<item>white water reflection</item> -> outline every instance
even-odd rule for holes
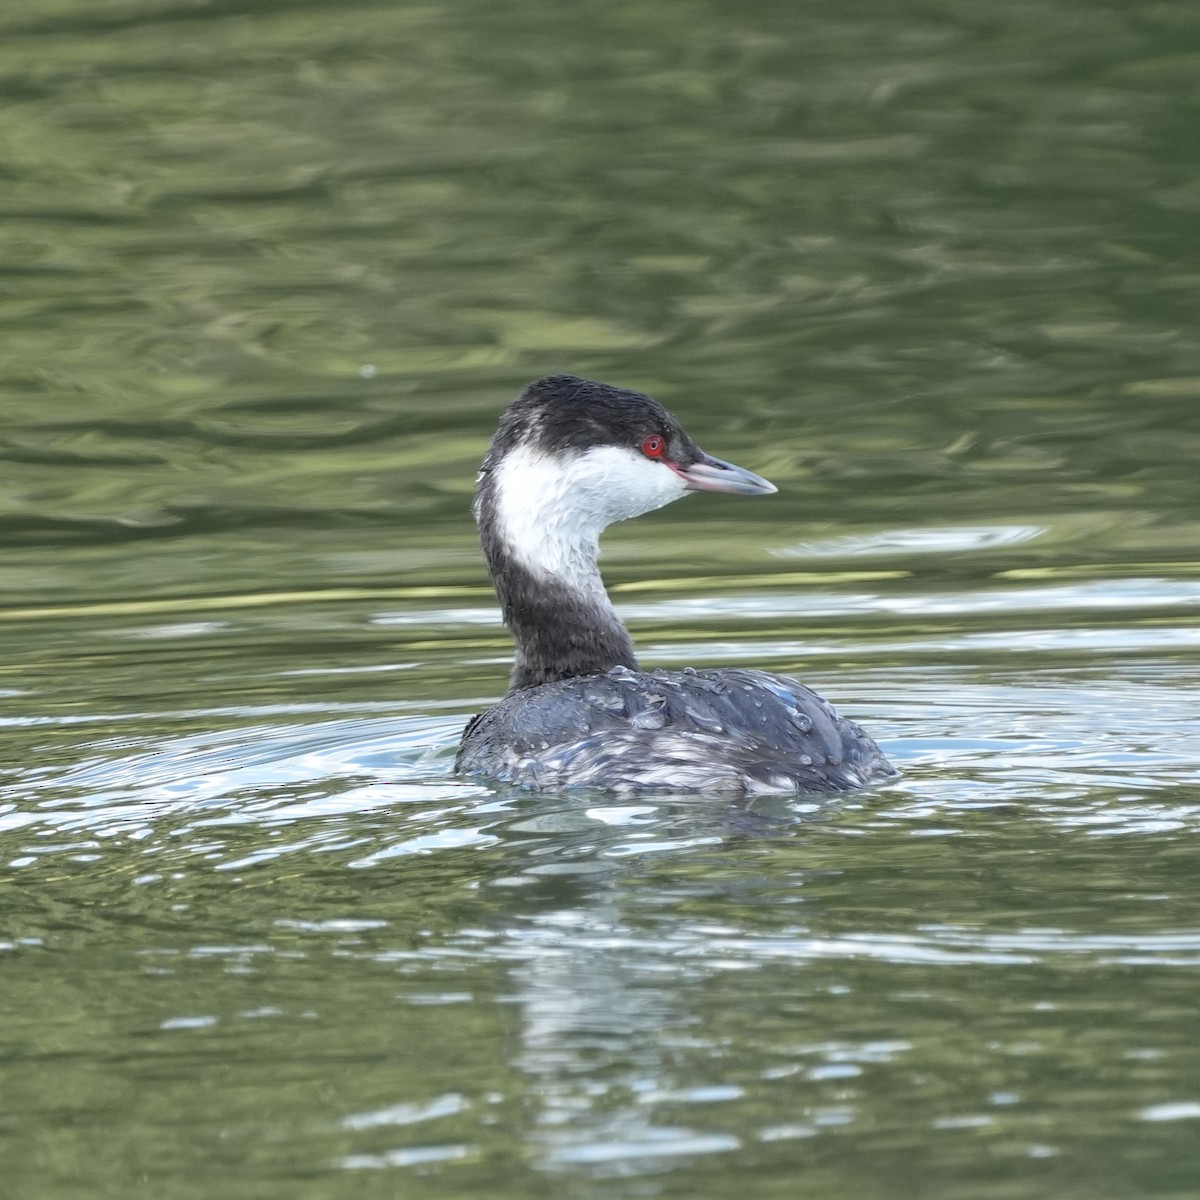
[[[1200,628],[1160,628],[1134,627],[1105,629],[1025,629],[1003,632],[951,633],[935,638],[887,639],[865,645],[849,640],[807,637],[801,640],[689,642],[684,654],[678,644],[639,642],[639,656],[649,663],[684,659],[691,662],[753,662],[757,659],[828,657],[867,659],[873,657],[955,654],[972,655],[1005,652],[1027,653],[1064,652],[1079,654],[1111,653],[1116,654],[1167,652],[1200,648]]]
[[[757,620],[788,617],[818,618],[880,614],[910,616],[990,616],[1028,612],[1120,611],[1177,607],[1200,607],[1200,580],[1141,577],[1027,586],[1014,586],[944,592],[854,592],[823,590],[784,591],[780,588],[758,592],[693,595],[650,602],[617,602],[620,616],[626,621],[683,623],[699,620]],[[500,626],[500,613],[494,606],[402,610],[373,615],[371,623],[386,627],[427,627]],[[619,601],[623,591],[618,585],[612,591]],[[764,575],[760,581],[766,588],[772,581]]]
[[[1047,532],[1047,527],[1038,525],[982,525],[932,528],[889,529],[870,534],[845,536],[799,543],[769,551],[776,557],[808,558],[883,555],[914,555],[926,553],[966,552],[1014,545],[1033,540]]]

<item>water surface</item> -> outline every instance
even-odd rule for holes
[[[1192,1197],[1200,1168],[1200,1055],[1195,1038],[1200,918],[1192,839],[1200,832],[1198,420],[1197,13],[1188,3],[897,4],[464,4],[34,0],[0,20],[0,807],[3,1149],[13,1196],[195,1198],[460,1196],[1029,1198]],[[776,481],[774,498],[696,497],[608,533],[604,570],[647,665],[751,664],[800,675],[869,727],[905,773],[884,790],[838,798],[529,796],[455,778],[450,765],[463,720],[502,692],[510,655],[469,524],[472,477],[500,407],[528,379],[563,369],[654,392],[705,446]]]

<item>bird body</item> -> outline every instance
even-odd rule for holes
[[[777,489],[763,478],[703,453],[663,407],[648,396],[569,376],[553,376],[529,385],[505,411],[480,471],[475,508],[482,544],[504,617],[517,645],[509,694],[497,705],[472,719],[464,731],[455,766],[462,772],[539,790],[585,787],[619,791],[842,791],[895,775],[874,742],[812,690],[789,678],[743,668],[645,672],[638,669],[631,638],[610,603],[597,566],[600,533],[608,524],[652,510],[695,490],[767,495]]]

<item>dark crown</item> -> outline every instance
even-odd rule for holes
[[[585,449],[599,445],[639,446],[647,436],[657,433],[666,439],[671,459],[683,466],[697,459],[698,449],[672,415],[658,401],[642,393],[566,374],[545,377],[528,385],[504,412],[488,455],[492,460],[518,445],[531,445],[546,453]]]

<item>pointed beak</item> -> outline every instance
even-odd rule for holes
[[[743,468],[705,454],[701,460],[685,468],[675,468],[686,482],[688,491],[705,491],[747,495],[768,494],[775,493],[778,489],[767,480]]]

